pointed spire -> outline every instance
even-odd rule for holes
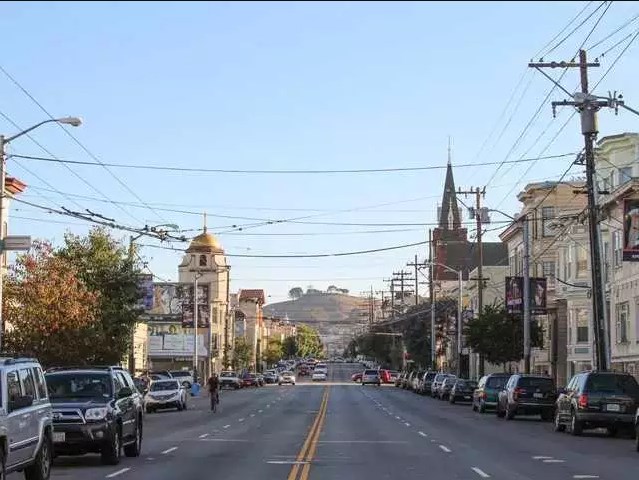
[[[448,160],[447,164],[448,166],[452,165],[452,156],[451,137],[449,134],[448,139]]]
[[[453,175],[451,158],[452,156],[451,139],[449,136],[448,153],[448,161],[445,180],[439,220],[439,228],[446,230],[456,230],[461,228],[461,220],[458,207],[454,180]]]
[[[203,214],[203,232],[206,233],[207,233],[207,214],[205,211]]]

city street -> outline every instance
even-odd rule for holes
[[[635,479],[639,458],[629,437],[608,438],[601,434],[586,434],[580,438],[554,433],[551,424],[534,419],[499,420],[492,414],[478,415],[468,405],[453,405],[392,387],[360,386],[349,381],[351,373],[362,368],[354,364],[329,365],[329,382],[311,384],[306,379],[293,386],[279,386],[223,392],[220,410],[214,414],[207,411],[207,398],[191,399],[189,410],[182,412],[162,412],[146,416],[143,455],[139,458],[124,458],[118,467],[101,466],[98,456],[57,458],[52,479],[92,479],[115,478],[142,480],[194,479],[206,475],[227,479],[362,479],[413,478],[456,479],[491,478],[508,480],[527,479],[549,480],[591,478],[623,480]],[[15,480],[19,478],[15,473],[8,478]]]

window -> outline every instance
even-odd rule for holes
[[[11,409],[11,404],[16,401],[22,396],[22,392],[20,384],[18,377],[17,372],[9,372],[7,375],[7,386],[9,409],[10,413],[16,409]]]
[[[575,309],[576,331],[576,339],[577,343],[587,343],[589,340],[589,325],[588,310],[581,308],[579,309]]]
[[[114,386],[115,389],[114,394],[117,395],[120,390],[124,387],[123,382],[119,377],[118,375],[113,375],[112,378],[113,378]]]
[[[616,309],[616,343],[623,343],[627,342],[627,332],[628,314],[629,306],[627,301],[623,303],[617,304]]]
[[[200,255],[199,260],[199,266],[207,266],[207,256],[205,255]]]
[[[639,297],[635,297],[635,339],[638,344],[639,342]]]
[[[617,230],[612,233],[613,247],[613,252],[614,264],[615,268],[620,268],[622,265],[622,240],[621,231]]]
[[[580,278],[587,276],[588,270],[588,251],[583,245],[577,244],[575,245],[576,261],[576,276]]]
[[[624,167],[619,169],[619,185],[622,185],[626,183],[632,179],[632,167]]]
[[[36,386],[38,393],[39,399],[47,399],[48,395],[47,394],[47,389],[43,374],[40,368],[33,368],[33,374],[36,382]]]
[[[547,206],[549,207],[542,207],[542,236],[545,237],[553,236],[554,233],[551,227],[553,220],[555,216],[555,211],[554,207]]]
[[[543,261],[542,266],[542,276],[547,277],[554,277],[555,275],[555,262],[553,261]]]
[[[610,260],[609,249],[610,247],[609,242],[604,242],[603,247],[603,267],[604,281],[609,283],[610,279]]]
[[[19,377],[23,387],[24,395],[32,397],[34,400],[37,399],[36,388],[32,370],[28,368],[24,368],[19,370]]]

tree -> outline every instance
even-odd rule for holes
[[[304,295],[304,290],[300,287],[295,287],[290,290],[289,291],[289,296],[291,299],[296,300],[300,298]]]
[[[293,357],[297,355],[297,343],[295,337],[291,336],[292,337],[286,337],[284,341],[282,347],[284,357]]]
[[[252,349],[244,337],[239,337],[235,339],[233,355],[232,365],[235,370],[240,370],[248,367],[251,361],[252,355],[253,354]]]
[[[95,359],[92,338],[88,333],[95,329],[99,319],[100,294],[89,290],[79,278],[79,273],[74,265],[55,255],[51,246],[44,242],[34,242],[32,249],[27,253],[18,257],[14,265],[9,268],[4,295],[3,312],[7,327],[6,341],[6,350],[31,355],[39,359],[45,367],[92,363]]]
[[[486,306],[480,317],[469,322],[467,329],[468,344],[475,352],[482,354],[487,361],[494,364],[501,364],[523,360],[523,323],[521,319],[507,313],[504,307]],[[541,327],[535,322],[531,322],[531,347],[542,347],[543,335]]]
[[[120,362],[131,346],[133,330],[141,311],[138,307],[141,294],[138,281],[140,272],[136,262],[131,257],[126,246],[121,242],[115,239],[103,228],[93,228],[86,237],[69,234],[65,234],[65,245],[56,254],[59,258],[73,266],[77,271],[79,277],[89,291],[96,294],[100,302],[98,320],[90,333],[93,344],[93,357],[95,362],[105,364],[115,364]]]
[[[267,346],[263,354],[264,361],[269,365],[272,365],[282,359],[283,355],[283,344],[280,340],[276,339],[269,339]]]
[[[297,354],[302,357],[309,357],[320,356],[323,352],[323,346],[317,330],[301,323],[297,328],[296,342],[297,346]]]

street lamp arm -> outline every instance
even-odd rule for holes
[[[7,144],[20,137],[27,134],[45,124],[50,123],[55,123],[66,124],[74,126],[78,126],[82,123],[80,119],[76,117],[62,117],[64,118],[52,119],[48,119],[38,123],[12,136],[8,137],[4,139],[3,143]]]
[[[447,265],[436,262],[428,262],[425,264],[430,265],[434,265],[439,266],[453,273],[459,274],[459,270],[456,270],[452,268]]]

